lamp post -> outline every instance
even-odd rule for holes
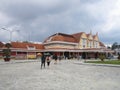
[[[12,33],[16,31],[19,32],[19,30],[12,30],[4,28],[0,28],[3,30],[9,31],[10,35],[10,40],[9,40],[11,43],[12,39]]]

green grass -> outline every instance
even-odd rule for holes
[[[113,64],[120,65],[120,60],[108,60],[110,61],[106,60],[108,61],[86,61],[86,63],[90,63],[103,64]]]

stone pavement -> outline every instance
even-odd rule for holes
[[[21,63],[34,62],[39,62],[41,60],[39,59],[32,59],[28,60],[11,60],[8,62],[3,61],[5,60],[0,60],[0,65],[4,64],[8,64]]]
[[[47,67],[44,69],[40,69],[40,64],[39,60],[30,60],[32,61],[27,60],[23,61],[21,60],[15,61],[17,60],[9,62],[4,62],[0,61],[0,90],[120,90],[120,68],[105,66],[87,65],[82,62],[75,60],[61,60],[63,61],[56,63],[58,64],[54,64],[54,61],[52,61],[50,66],[49,68]]]

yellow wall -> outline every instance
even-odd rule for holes
[[[83,34],[81,35],[78,48],[80,49],[83,48],[83,40],[81,39],[86,39],[86,43],[87,41],[87,37],[85,33],[81,33]],[[87,42],[85,45],[85,49],[87,46]]]
[[[93,38],[93,36],[91,33],[88,37],[87,34],[83,32],[79,40],[78,45],[76,45],[78,44],[74,45],[67,43],[68,44],[61,43],[55,44],[57,43],[49,44],[45,45],[45,47],[46,49],[51,48],[64,48],[67,49],[65,48],[72,49],[76,49],[74,48],[78,49],[89,48],[99,48],[100,47],[99,44],[99,39],[97,33]],[[91,41],[91,45],[90,43]]]
[[[36,57],[36,55],[27,55],[27,58],[30,59],[35,59]]]
[[[80,38],[80,40],[78,46],[79,49],[82,49],[82,48],[96,48],[96,47],[98,48],[101,47],[99,46],[99,39],[97,35],[93,38],[93,36],[92,35],[89,35],[88,38],[87,35],[85,33],[83,33]],[[85,47],[83,47],[83,39],[86,39],[86,44],[85,44]],[[90,45],[90,42],[91,42],[91,45]],[[97,46],[96,46],[96,43],[97,43]],[[91,46],[91,47],[90,46]]]
[[[95,41],[99,41],[99,40],[98,36],[95,36],[94,39]]]
[[[92,48],[94,47],[93,44],[93,38],[91,34],[90,34],[87,39],[87,48]],[[90,47],[90,43],[91,43],[91,47]]]

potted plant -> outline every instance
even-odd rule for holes
[[[10,61],[11,51],[12,50],[9,48],[13,46],[9,43],[6,43],[5,46],[7,48],[3,49],[3,55],[4,61]]]

